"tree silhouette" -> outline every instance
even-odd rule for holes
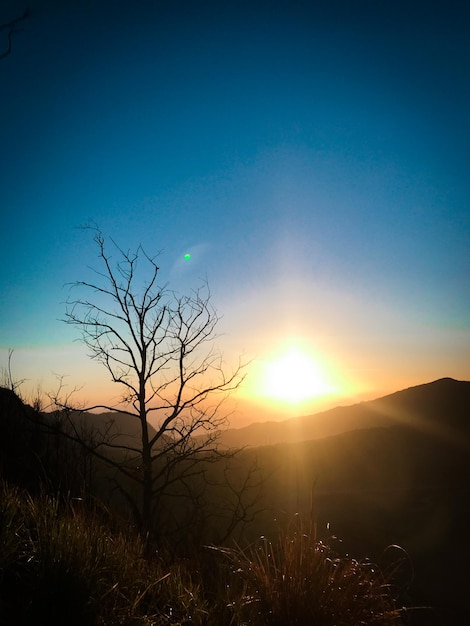
[[[77,281],[71,287],[89,295],[68,300],[64,321],[78,328],[91,356],[105,367],[114,382],[122,387],[123,393],[120,411],[138,422],[139,441],[134,444],[120,443],[114,438],[94,438],[81,442],[94,454],[114,467],[123,480],[118,485],[128,501],[141,528],[148,532],[158,524],[158,513],[162,498],[169,495],[196,500],[194,490],[195,480],[199,485],[210,462],[232,456],[235,452],[219,449],[218,436],[227,422],[227,416],[221,413],[221,403],[242,381],[242,367],[239,363],[229,374],[223,369],[222,356],[214,346],[215,331],[219,318],[210,301],[211,297],[207,284],[183,297],[165,287],[157,287],[158,267],[154,258],[147,255],[140,245],[135,252],[125,252],[110,238],[111,249],[118,255],[117,260],[112,257],[102,232],[95,228],[94,240],[99,250],[100,270],[94,270],[96,281]],[[61,400],[58,392],[54,402],[63,409],[70,408],[70,402]],[[87,408],[112,410],[116,408],[102,404]],[[80,431],[73,433],[80,439]],[[240,506],[235,515],[240,515]]]

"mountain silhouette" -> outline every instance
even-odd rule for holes
[[[371,401],[363,402],[347,406],[340,406],[311,415],[298,417],[279,422],[272,421],[257,423],[238,429],[232,428],[222,433],[220,441],[222,445],[229,447],[260,446],[281,443],[291,443],[328,437],[355,430],[403,425],[418,431],[426,432],[444,440],[454,440],[466,444],[470,438],[470,382],[455,380],[451,378],[443,378],[432,382],[408,388]]]
[[[72,413],[71,419],[87,432],[99,439],[101,437],[110,441],[114,445],[125,446],[140,449],[141,443],[141,431],[140,422],[137,415],[133,416],[119,411],[110,411],[99,413],[86,412],[80,412]],[[152,437],[156,432],[152,425],[148,424],[149,437]]]

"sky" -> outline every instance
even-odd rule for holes
[[[89,233],[79,227],[92,222],[127,250],[142,244],[149,253],[159,252],[162,282],[183,293],[207,279],[220,319],[218,341],[228,364],[241,357],[249,362],[236,425],[254,419],[277,418],[373,397],[447,376],[470,381],[470,43],[470,5],[463,2],[296,0],[235,2],[112,0],[30,0],[28,15],[12,38],[12,53],[0,60],[0,132],[2,155],[0,170],[0,366],[6,367],[8,350],[13,349],[12,368],[15,379],[25,379],[24,389],[52,389],[59,373],[89,401],[117,395],[103,370],[89,360],[75,330],[62,322],[69,283],[82,278],[99,261]],[[310,361],[311,368],[298,373],[313,380],[309,398],[276,397],[273,367],[283,363],[286,377],[294,354]],[[23,14],[27,2],[8,0],[0,6],[0,24]],[[5,28],[0,31],[0,53],[8,47]]]

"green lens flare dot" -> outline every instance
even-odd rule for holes
[[[187,253],[184,256],[184,260],[187,261],[189,261],[191,258],[191,254]]]

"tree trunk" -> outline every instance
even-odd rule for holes
[[[149,441],[147,417],[145,383],[142,372],[140,375],[139,390],[139,415],[141,423],[142,443],[142,508],[141,512],[142,516],[142,532],[146,535],[151,531],[151,512],[152,490],[152,456]]]

